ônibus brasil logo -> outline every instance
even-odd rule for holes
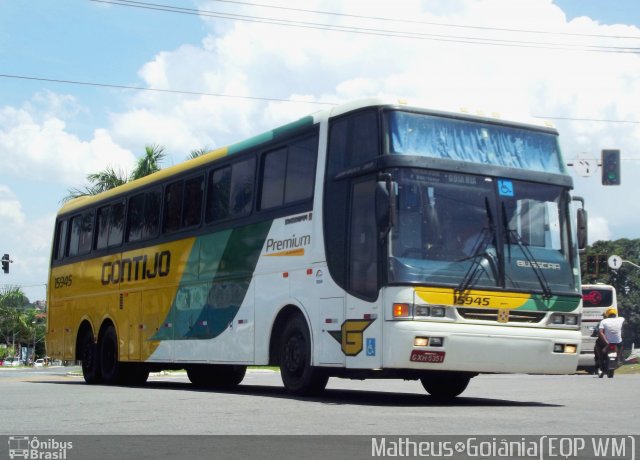
[[[10,436],[8,440],[9,454],[10,459],[25,458],[23,459],[63,460],[67,459],[67,451],[73,449],[73,443],[70,441],[58,441],[52,438],[44,439],[38,439],[35,435],[34,437],[24,436]]]

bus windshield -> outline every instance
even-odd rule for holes
[[[404,168],[391,171],[397,186],[396,226],[391,229],[390,259],[388,279],[390,283],[414,283],[461,287],[461,281],[473,271],[472,288],[508,288],[530,292],[557,293],[577,292],[578,288],[570,247],[568,222],[566,218],[566,191],[561,187],[477,175]]]
[[[519,128],[400,111],[389,111],[386,116],[389,154],[413,155],[464,161],[560,174],[566,174],[559,150],[557,135],[550,133]]]

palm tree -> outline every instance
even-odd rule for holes
[[[195,149],[190,152],[186,159],[188,160],[197,158],[211,151],[212,150],[207,147],[196,149]]]
[[[160,162],[167,156],[164,152],[164,147],[157,145],[145,146],[145,154],[142,158],[138,159],[137,164],[130,177],[130,180],[135,180],[144,177],[160,170]]]
[[[111,189],[124,184],[130,181],[141,178],[158,171],[161,169],[160,164],[166,156],[164,152],[164,147],[157,145],[149,145],[145,147],[145,155],[137,160],[137,164],[130,176],[127,177],[126,173],[121,170],[115,171],[110,165],[104,170],[88,175],[87,178],[89,185],[85,185],[84,188],[72,188],[68,190],[68,195],[62,199],[62,203],[83,196],[91,196]]]

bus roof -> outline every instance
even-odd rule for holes
[[[68,214],[93,204],[115,198],[124,193],[156,183],[177,174],[195,169],[225,156],[244,151],[313,125],[318,122],[350,112],[370,107],[386,106],[418,111],[435,115],[468,119],[473,121],[505,124],[548,131],[554,133],[558,133],[551,123],[530,117],[515,116],[505,120],[498,112],[485,113],[481,111],[473,112],[464,108],[455,109],[451,108],[429,108],[416,104],[410,104],[407,100],[387,97],[373,97],[345,103],[313,114],[271,130],[230,145],[213,150],[197,158],[188,160],[173,166],[168,167],[150,175],[96,195],[78,197],[67,202],[60,208],[58,215]]]
[[[95,203],[117,197],[122,194],[159,182],[174,175],[189,171],[210,163],[222,157],[247,150],[251,148],[305,128],[312,126],[315,122],[313,116],[307,116],[293,122],[233,144],[210,151],[194,159],[187,160],[176,165],[168,167],[150,175],[98,194],[89,196],[82,196],[71,200],[62,206],[57,215],[68,214]]]
[[[445,105],[437,106],[417,100],[414,101],[402,98],[380,97],[369,98],[352,101],[332,108],[325,111],[328,117],[338,116],[345,113],[363,108],[374,106],[393,106],[406,109],[419,111],[436,115],[447,116],[469,119],[474,121],[498,123],[544,130],[557,133],[556,129],[550,121],[532,117],[532,116],[522,113],[502,113],[494,111],[489,112],[482,110],[463,107],[458,107],[451,105],[443,106]]]

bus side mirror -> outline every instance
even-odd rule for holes
[[[584,208],[584,199],[580,197],[573,197],[573,201],[577,201],[581,203],[582,207],[577,209],[577,223],[576,227],[577,231],[577,239],[578,249],[583,252],[586,248],[588,243],[588,216],[587,212]]]
[[[390,174],[382,174],[379,181],[376,183],[375,192],[375,216],[380,238],[384,238],[396,223],[396,194],[395,190],[396,184],[393,182]]]
[[[577,235],[578,249],[582,250],[586,249],[587,245],[588,236],[587,215],[587,211],[583,209],[577,209]]]

